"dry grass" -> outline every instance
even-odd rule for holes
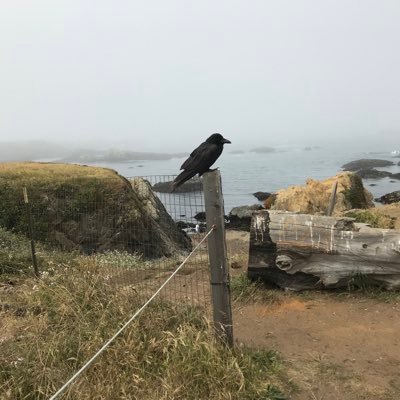
[[[46,399],[58,389],[128,318],[144,299],[134,290],[117,288],[111,284],[95,257],[89,257],[50,252],[41,249],[41,266],[46,272],[41,280],[30,278],[25,274],[16,275],[10,272],[0,275],[1,332],[0,341],[0,397],[5,400],[28,399]],[[286,386],[284,373],[276,353],[265,350],[253,350],[246,348],[229,349],[215,339],[213,332],[201,309],[182,304],[176,305],[166,302],[157,302],[150,306],[96,361],[61,398],[66,399],[226,399],[284,399],[281,389]],[[4,254],[15,250],[12,244],[16,236],[10,236],[0,250]],[[113,254],[104,255],[107,261]]]
[[[115,178],[119,180],[118,176],[114,170],[104,168],[88,166],[84,168],[80,165],[61,163],[25,162],[10,162],[8,163],[0,163],[0,174],[5,177],[19,180],[24,179],[28,181],[32,178],[36,180],[38,176],[42,179],[51,180],[62,181],[77,177],[94,178]]]

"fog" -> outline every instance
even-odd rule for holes
[[[127,148],[138,151],[176,152],[189,150],[213,132],[220,132],[233,142],[231,149],[251,148],[256,145],[314,144],[333,143],[345,146],[361,141],[363,146],[400,146],[398,142],[400,130],[400,3],[396,1],[343,0],[217,1],[205,0],[194,2],[172,0],[162,1],[1,0],[0,20],[0,141],[43,140],[70,146]]]

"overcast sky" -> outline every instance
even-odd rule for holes
[[[0,0],[0,140],[41,139],[94,146],[129,146],[132,150],[185,151],[192,148],[211,133],[220,132],[233,141],[232,148],[251,147],[255,144],[318,143],[325,137],[337,142],[362,138],[373,143],[399,143],[400,132],[400,0],[261,0],[141,1],[65,0]]]

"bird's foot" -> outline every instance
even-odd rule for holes
[[[205,172],[212,172],[216,170],[218,170],[218,168],[213,168],[215,169],[209,169]]]

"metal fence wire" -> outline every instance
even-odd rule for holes
[[[206,230],[204,200],[201,183],[197,181],[193,191],[182,193],[170,193],[170,183],[175,177],[166,175],[123,178],[117,175],[115,180],[108,177],[100,179],[70,177],[56,187],[47,186],[39,181],[27,186],[28,204],[24,204],[23,187],[18,192],[18,198],[10,199],[7,211],[0,209],[0,226],[28,238],[31,230],[37,251],[39,274],[52,274],[52,267],[62,254],[74,255],[94,265],[110,284],[117,288],[133,290],[146,296],[154,292],[204,236]],[[161,299],[204,307],[209,311],[211,302],[207,244],[206,240],[185,266],[169,283],[160,295]],[[26,257],[30,256],[30,244],[26,240]],[[55,261],[48,263],[49,254],[54,254]],[[31,226],[29,216],[31,212]]]

